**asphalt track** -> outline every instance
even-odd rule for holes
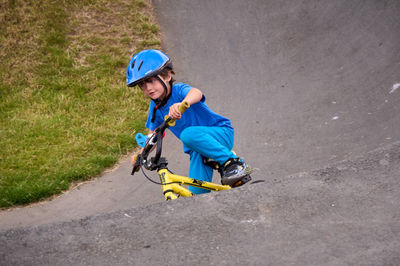
[[[128,162],[122,162],[120,167],[103,175],[99,180],[84,185],[50,202],[0,213],[0,260],[10,265],[63,264],[152,264],[156,263],[186,265],[194,264],[223,265],[246,264],[259,265],[293,264],[310,265],[395,265],[400,263],[399,182],[400,94],[400,1],[327,1],[188,1],[155,0],[154,4],[162,31],[165,50],[174,60],[178,80],[190,83],[204,92],[209,106],[231,119],[235,129],[235,150],[255,168],[254,179],[265,179],[265,183],[245,187],[238,190],[181,200],[173,203],[163,203],[159,188],[138,175],[133,185]],[[187,167],[181,146],[171,135],[166,149],[172,170],[185,173]],[[174,245],[165,244],[170,239],[176,239]]]

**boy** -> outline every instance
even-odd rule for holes
[[[172,76],[174,73],[171,61],[166,54],[158,50],[144,50],[133,56],[127,68],[127,86],[132,87],[138,85],[146,96],[151,98],[146,126],[152,133],[164,120],[165,114],[177,120],[174,127],[169,128],[173,133],[177,137],[183,142],[184,152],[190,155],[189,177],[211,182],[213,172],[212,168],[203,163],[203,158],[209,158],[218,162],[221,166],[222,184],[232,185],[250,173],[250,168],[231,151],[233,147],[234,131],[229,120],[212,111],[205,103],[205,97],[199,89],[193,88],[186,84],[180,83],[175,84]],[[191,105],[183,115],[178,111],[179,104],[185,100]],[[209,190],[192,187],[188,189],[195,194],[205,193]]]

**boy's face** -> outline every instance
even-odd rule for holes
[[[162,99],[165,97],[164,92],[164,87],[162,83],[156,77],[152,77],[143,81],[138,84],[140,88],[141,88],[144,94],[154,100],[158,99]],[[170,90],[170,86],[169,82],[172,77],[170,73],[166,78],[165,78],[160,75],[157,77],[160,77],[165,83],[167,85],[168,91]]]

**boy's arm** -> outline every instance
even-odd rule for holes
[[[202,99],[203,95],[201,91],[200,90],[196,88],[192,88],[188,93],[184,99],[183,101],[185,101],[189,103],[189,105],[192,105],[198,102]],[[180,104],[181,103],[176,103],[172,105],[169,110],[169,115],[171,118],[179,120],[180,119],[182,114],[180,113],[178,108]]]
[[[201,91],[200,90],[196,88],[192,88],[186,96],[183,101],[185,101],[189,103],[189,105],[192,105],[198,102],[202,99],[203,95]]]

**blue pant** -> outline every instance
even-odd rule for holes
[[[237,157],[232,151],[234,140],[234,135],[233,130],[225,127],[214,127],[192,126],[194,127],[189,127],[182,131],[180,138],[184,145],[190,149],[190,160],[189,177],[210,182],[212,181],[213,172],[212,168],[203,164],[203,157],[213,159],[221,164],[225,163],[228,159]],[[206,193],[210,191],[203,189],[189,186],[190,191],[195,194]]]

